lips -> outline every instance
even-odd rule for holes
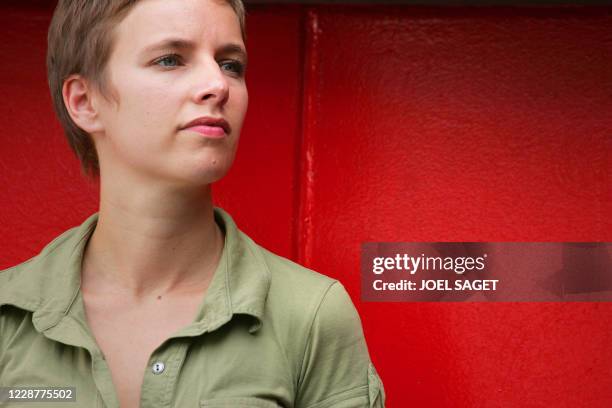
[[[192,127],[203,126],[210,126],[219,127],[223,129],[226,134],[230,134],[231,130],[230,126],[228,122],[222,118],[206,117],[200,117],[193,120],[183,127],[182,129],[187,129]]]

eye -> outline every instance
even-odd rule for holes
[[[170,54],[161,57],[154,61],[153,63],[160,66],[168,68],[175,67],[179,65],[181,58],[181,56],[177,54]]]
[[[238,76],[243,76],[244,73],[246,68],[245,64],[237,60],[228,60],[220,62],[220,67],[224,70],[226,70],[232,72]]]

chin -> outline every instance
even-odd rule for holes
[[[168,157],[164,164],[165,171],[160,170],[167,175],[162,178],[167,178],[176,182],[185,187],[202,186],[213,183],[223,178],[228,172],[233,164],[235,155],[233,151],[223,151],[201,151],[197,154]]]
[[[223,178],[228,172],[232,165],[232,161],[217,160],[213,160],[204,166],[200,164],[190,169],[188,177],[189,181],[194,184],[205,185],[213,183]]]

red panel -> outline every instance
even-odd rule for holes
[[[369,304],[359,304],[359,245],[365,241],[595,241],[612,239],[609,153],[612,141],[612,9],[448,8],[319,7],[309,13],[308,62],[305,125],[302,219],[300,260],[315,269],[336,276],[347,286],[361,313],[373,358],[386,386],[391,407],[426,406],[467,407],[612,406],[611,304]]]

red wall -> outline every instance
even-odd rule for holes
[[[338,279],[347,287],[360,313],[373,360],[386,386],[388,407],[612,407],[612,304],[606,303],[361,303],[359,296],[359,244],[368,241],[612,241],[610,155],[612,144],[612,7],[443,8],[360,6],[294,6],[250,6],[248,29],[250,104],[235,167],[215,188],[217,200],[255,240],[274,251]],[[0,92],[0,192],[0,269],[30,258],[57,235],[97,209],[96,188],[86,184],[53,116],[44,69],[45,35],[52,7],[20,2],[0,5]]]

